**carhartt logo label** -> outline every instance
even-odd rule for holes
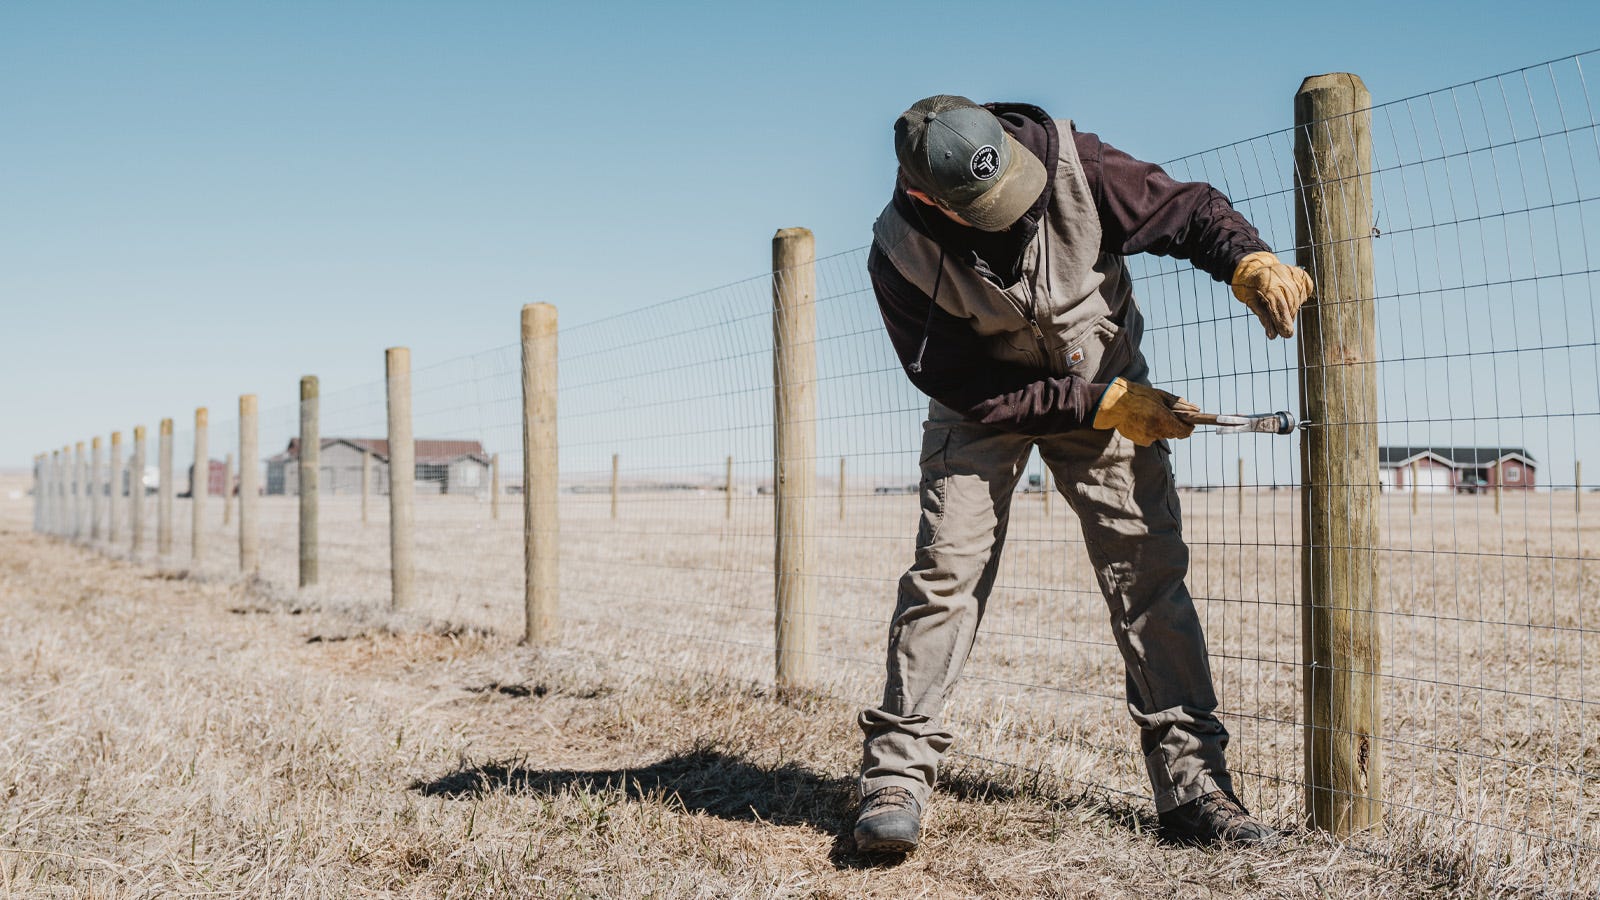
[[[975,152],[969,164],[973,175],[982,180],[987,180],[996,176],[999,172],[998,155],[997,149],[991,145],[984,145]]]
[[[1082,363],[1085,358],[1085,353],[1081,344],[1071,348],[1068,352],[1068,361],[1070,365],[1076,365]]]

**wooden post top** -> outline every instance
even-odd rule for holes
[[[110,442],[113,446],[121,444],[122,434],[120,431],[113,431],[110,435]]]
[[[173,420],[170,418],[164,418],[160,421],[159,428],[160,435],[169,436],[173,434]]]
[[[537,337],[543,337],[553,334],[557,331],[558,314],[556,306],[546,303],[535,303],[523,305],[521,316],[521,336],[524,341]]]
[[[206,407],[200,407],[196,409],[195,416],[196,427],[201,428],[206,427],[208,423],[208,411]]]
[[[302,376],[300,383],[300,396],[302,401],[317,398],[319,393],[319,384],[317,376],[312,375]]]
[[[97,450],[102,447],[102,440],[100,436],[96,436],[91,439],[91,448]]]
[[[245,394],[240,396],[239,401],[239,408],[241,416],[246,415],[252,415],[256,412],[257,406],[257,395],[251,394]]]
[[[135,440],[141,441],[145,439],[146,433],[146,427],[141,425],[142,426],[135,426],[133,432]]]

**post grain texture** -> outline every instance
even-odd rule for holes
[[[320,457],[319,384],[317,376],[303,376],[300,382],[300,404],[298,453],[299,533],[299,587],[315,586],[319,580],[318,539],[318,522],[320,491]]]
[[[259,543],[260,471],[258,444],[258,400],[255,394],[246,394],[239,397],[239,453],[240,461],[239,484],[239,563],[241,574],[250,575],[259,570]]]
[[[157,554],[163,558],[170,556],[172,550],[174,511],[173,440],[173,419],[165,418],[160,421],[160,430],[158,438],[159,474],[157,520]]]
[[[225,454],[223,486],[223,506],[222,523],[225,528],[231,524],[233,519],[235,472],[234,456],[231,452]]]
[[[788,228],[777,231],[772,243],[773,297],[775,546],[775,669],[779,689],[805,688],[814,681],[816,659],[815,586],[812,561],[813,507],[816,497],[816,402],[814,237],[807,228]]]
[[[1295,97],[1296,244],[1299,262],[1309,270],[1317,291],[1301,312],[1302,419],[1312,423],[1302,443],[1303,636],[1306,796],[1310,826],[1341,834],[1382,831],[1382,746],[1379,683],[1380,657],[1377,556],[1378,530],[1376,340],[1372,238],[1370,95],[1358,76],[1339,73],[1306,78]]]
[[[130,548],[131,555],[136,559],[143,550],[145,497],[144,474],[147,464],[147,444],[146,427],[141,425],[133,428],[133,448],[128,481]]]
[[[197,565],[203,561],[206,548],[205,509],[209,494],[209,473],[208,410],[203,406],[195,411],[194,460],[191,470],[191,550],[192,562]]]
[[[124,483],[122,445],[122,434],[119,430],[110,433],[107,473],[108,482],[106,502],[107,508],[106,539],[108,543],[115,544],[121,537],[122,492]]]
[[[102,519],[103,515],[102,500],[105,485],[102,480],[103,464],[103,452],[102,439],[96,435],[91,442],[90,468],[87,481],[89,493],[89,537],[91,541],[99,541],[102,535]]]
[[[525,597],[525,641],[531,644],[553,640],[558,623],[559,583],[559,554],[558,483],[559,463],[557,421],[558,399],[558,318],[556,306],[548,304],[529,304],[521,309],[523,433]]]
[[[390,541],[391,549],[391,609],[406,610],[415,607],[414,578],[414,517],[415,450],[412,417],[411,361],[408,347],[392,347],[385,350],[385,358],[389,460]]]

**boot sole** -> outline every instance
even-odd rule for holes
[[[911,840],[891,838],[863,839],[857,836],[856,843],[858,851],[869,853],[908,853],[914,851],[918,845],[917,840]]]

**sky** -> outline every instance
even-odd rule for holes
[[[326,388],[381,379],[384,347],[409,345],[418,366],[513,343],[522,303],[556,303],[564,325],[581,324],[763,272],[775,229],[802,225],[815,231],[819,255],[863,247],[894,175],[890,124],[911,101],[934,92],[1034,102],[1139,157],[1160,162],[1287,127],[1300,78],[1327,71],[1356,71],[1381,103],[1600,46],[1600,3],[1349,3],[1331,17],[1313,4],[700,3],[284,2],[8,2],[0,3],[0,399],[0,467],[24,467],[37,451],[205,406],[232,411],[239,393],[261,393],[263,406],[290,399],[301,374],[316,373]]]

